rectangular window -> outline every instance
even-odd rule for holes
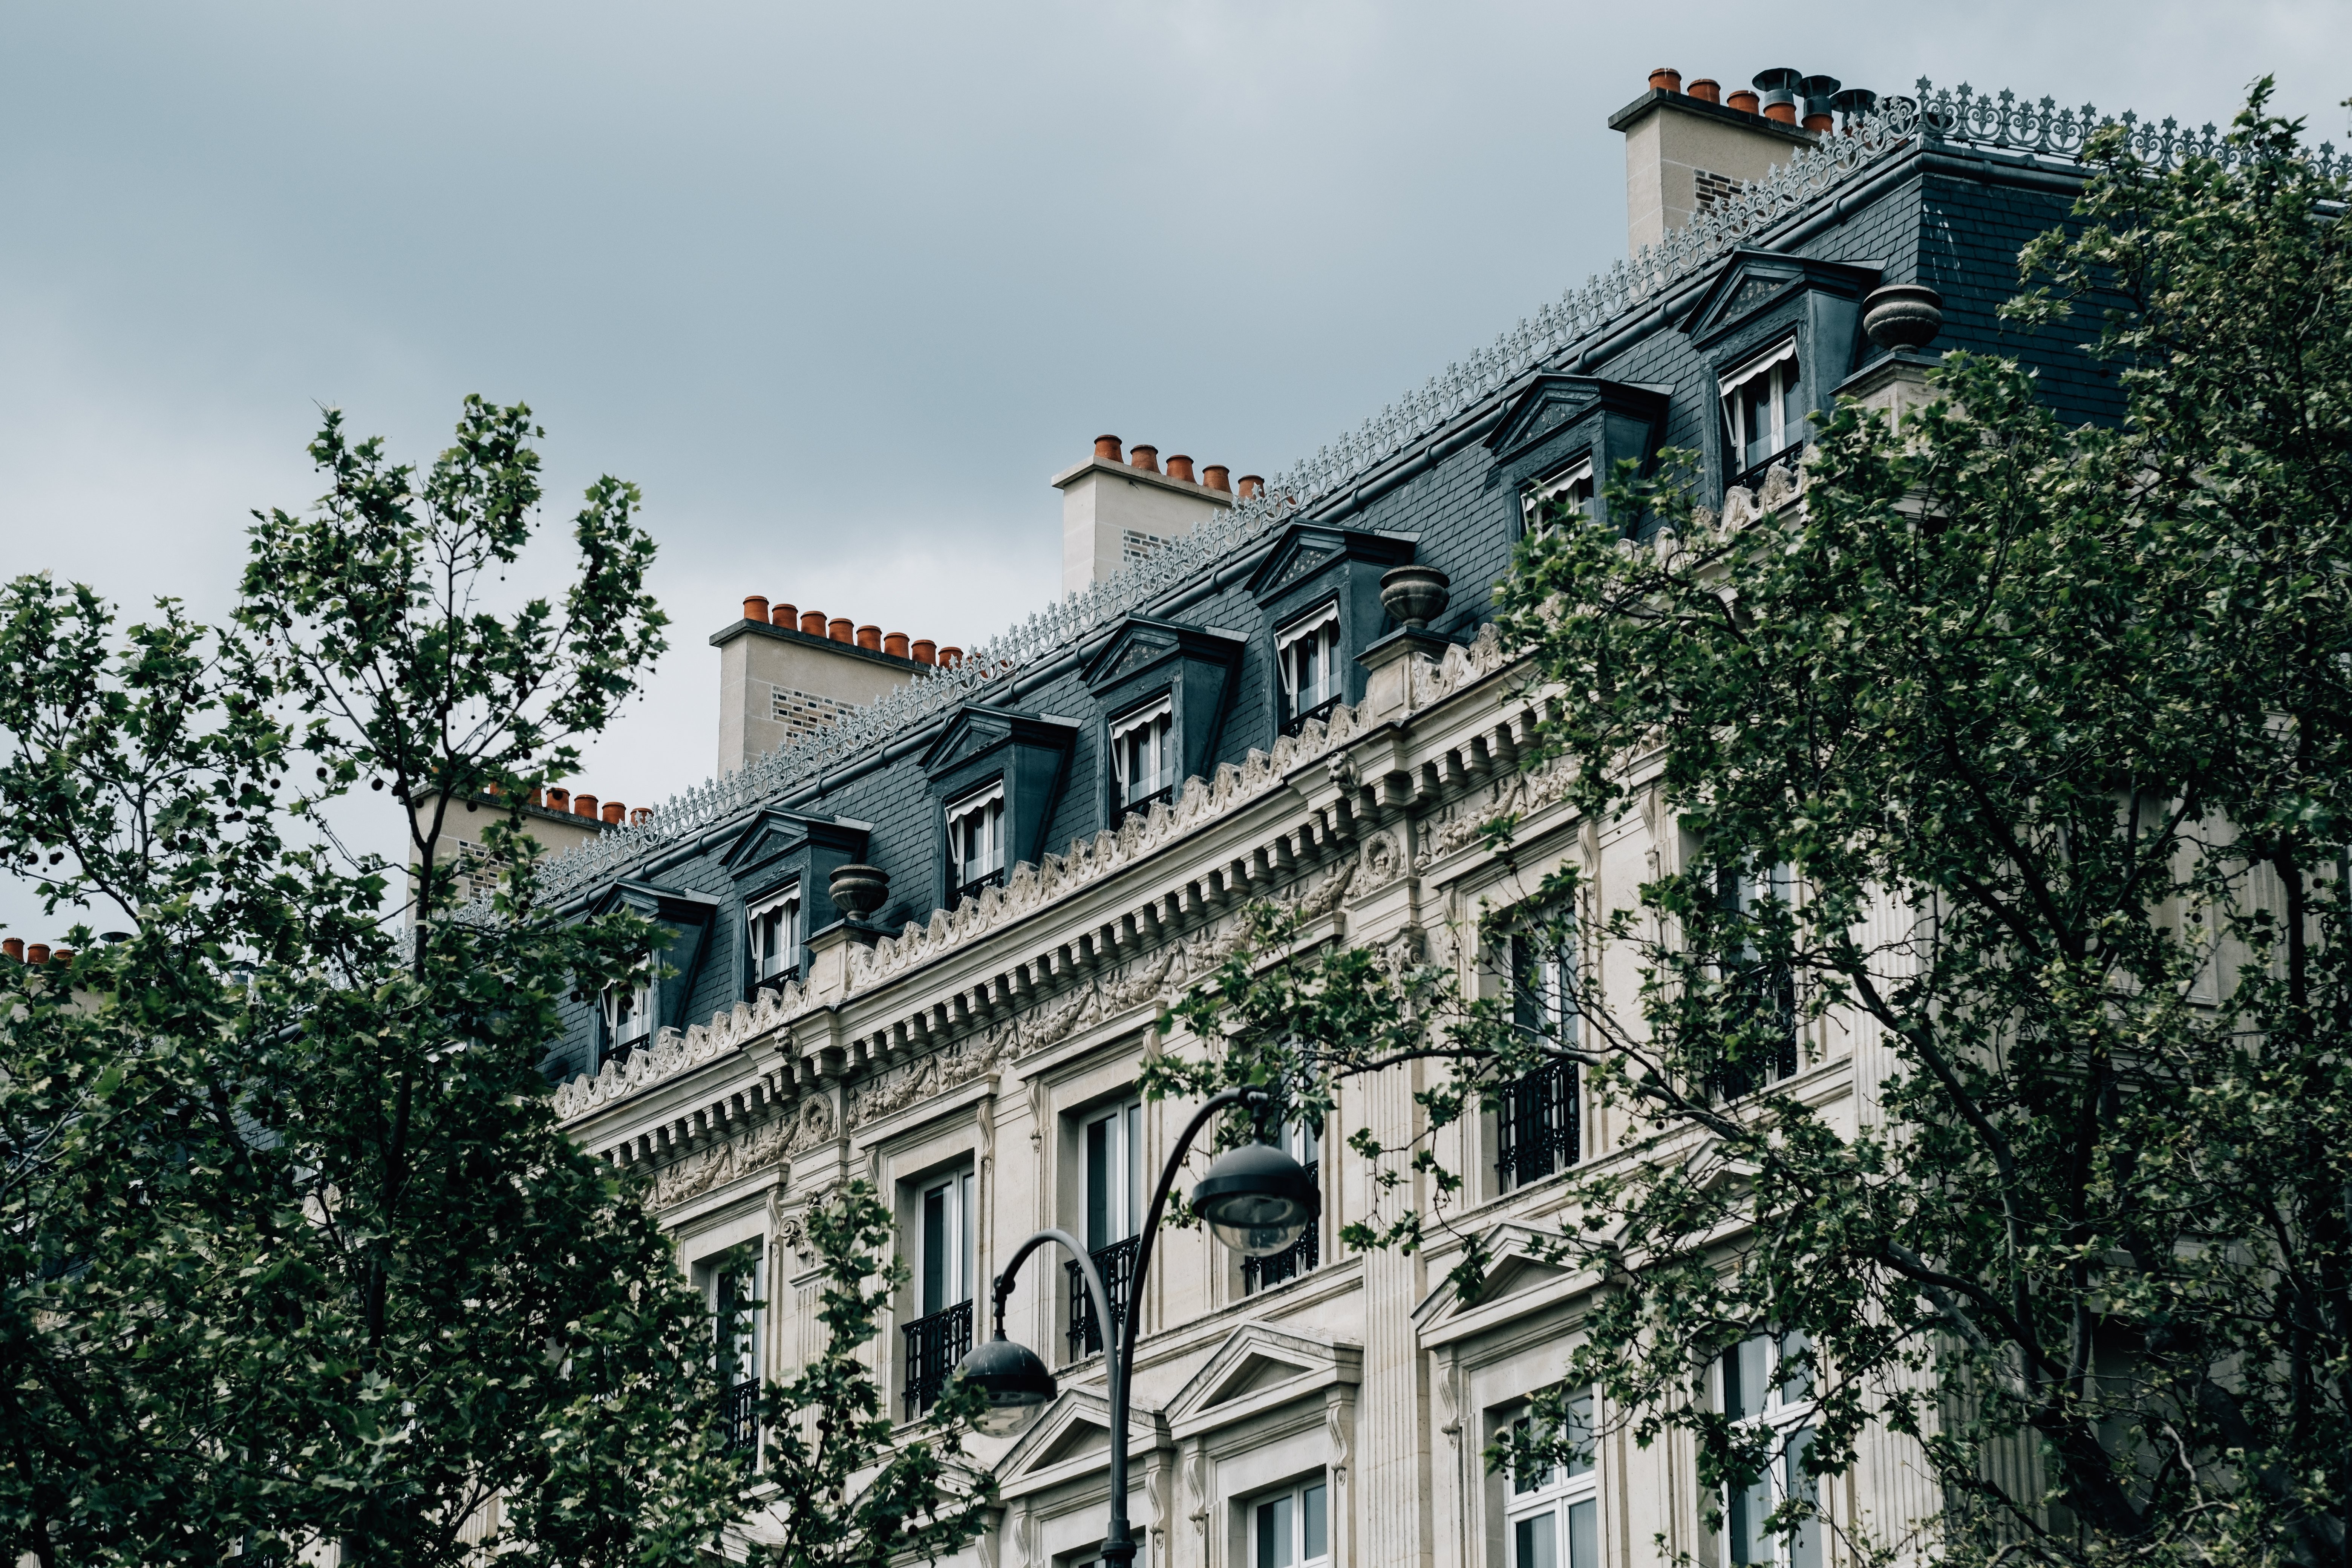
[[[1307,720],[1321,717],[1340,700],[1344,681],[1339,655],[1340,627],[1338,605],[1332,603],[1276,632],[1277,666],[1282,685],[1284,732],[1296,734]]]
[[[1281,1284],[1319,1267],[1319,1217],[1317,1225],[1311,1226],[1288,1249],[1266,1258],[1245,1258],[1242,1263],[1244,1295]],[[1304,1167],[1310,1180],[1319,1184],[1320,1168],[1319,1131],[1316,1127],[1297,1122],[1283,1128],[1276,1142]]]
[[[1773,1452],[1763,1472],[1750,1487],[1727,1488],[1721,1502],[1729,1563],[1759,1568],[1821,1568],[1818,1480],[1805,1473],[1803,1461],[1813,1441],[1814,1356],[1806,1334],[1756,1333],[1721,1354],[1717,1373],[1719,1410],[1736,1424],[1769,1428],[1774,1437]],[[1792,1535],[1775,1531],[1767,1523],[1771,1512],[1793,1498],[1810,1511]]]
[[[1079,1139],[1084,1184],[1083,1237],[1109,1300],[1115,1332],[1125,1313],[1147,1194],[1144,1190],[1140,1102],[1130,1101],[1087,1114],[1080,1122]],[[1079,1264],[1072,1259],[1066,1265],[1070,1303],[1070,1354],[1074,1360],[1103,1349],[1102,1332]]]
[[[646,1040],[651,1032],[654,1013],[652,979],[649,974],[608,988],[602,996],[601,1005],[605,1041],[605,1054],[609,1058],[624,1061]]]
[[[1591,1440],[1594,1394],[1586,1389],[1569,1400],[1570,1435],[1578,1446],[1566,1461],[1531,1473],[1514,1470],[1505,1512],[1510,1545],[1510,1568],[1599,1568],[1596,1483]],[[1512,1424],[1523,1435],[1532,1419],[1524,1415]]]
[[[748,921],[755,989],[772,987],[798,975],[801,963],[801,902],[797,884],[790,890],[769,900],[751,910]]]
[[[957,899],[974,896],[985,886],[1002,884],[1005,864],[1003,784],[1000,781],[949,805],[946,811],[950,864],[954,867]]]
[[[1154,703],[1116,721],[1109,727],[1109,740],[1121,808],[1143,807],[1154,800],[1168,798],[1175,781],[1175,763],[1172,752],[1172,700],[1165,696]]]
[[[757,1445],[756,1405],[760,1384],[759,1351],[761,1307],[759,1247],[754,1244],[734,1248],[708,1265],[703,1277],[706,1298],[714,1317],[714,1365],[719,1373],[722,1404],[719,1420],[728,1449],[751,1448]]]
[[[1570,1060],[1554,1058],[1503,1087],[1496,1102],[1496,1166],[1499,1191],[1509,1191],[1564,1170],[1581,1159],[1580,1101],[1578,1066]],[[1511,936],[1507,958],[1513,1017],[1518,1028],[1549,1047],[1573,1049],[1579,1038],[1573,928],[1564,914],[1547,922],[1547,928]]]
[[[1750,486],[1762,478],[1762,470],[1803,445],[1806,428],[1796,344],[1792,339],[1762,358],[1749,363],[1720,382],[1732,483]]]
[[[955,1365],[971,1347],[973,1284],[976,1275],[975,1176],[969,1169],[920,1183],[916,1191],[918,1239],[915,1282],[920,1316],[902,1327],[904,1419],[914,1420],[938,1398]]]
[[[1320,1478],[1258,1501],[1252,1510],[1255,1568],[1317,1568],[1329,1560],[1327,1484]]]
[[[1797,1074],[1801,1068],[1794,971],[1787,963],[1768,960],[1751,942],[1729,941],[1713,966],[1726,987],[1733,1016],[1752,1016],[1764,1024],[1771,1042],[1769,1052],[1738,1062],[1726,1062],[1716,1071],[1711,1087],[1717,1100],[1729,1100]],[[1751,922],[1776,906],[1792,910],[1798,900],[1793,868],[1786,864],[1759,869],[1746,867],[1721,876],[1717,896],[1725,911]]]
[[[1561,502],[1590,516],[1594,512],[1597,491],[1592,464],[1586,460],[1531,488],[1523,498],[1523,516],[1528,531],[1534,532],[1545,525],[1545,516],[1552,502]]]

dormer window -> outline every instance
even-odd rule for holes
[[[1593,464],[1588,460],[1574,465],[1531,488],[1523,498],[1524,530],[1529,533],[1538,532],[1546,524],[1546,515],[1556,502],[1591,516],[1594,515],[1597,492]]]
[[[1805,443],[1805,416],[1796,341],[1790,339],[1764,356],[1753,360],[1720,382],[1730,468],[1735,471],[1734,485],[1754,488],[1769,467],[1794,455]]]
[[[958,901],[975,896],[985,887],[1003,884],[1004,873],[1004,791],[1002,779],[949,804],[946,810],[950,858],[956,870]]]
[[[1343,671],[1340,658],[1340,616],[1337,603],[1323,605],[1276,632],[1276,644],[1283,693],[1283,733],[1296,735],[1308,720],[1323,718],[1339,701],[1343,689]]]
[[[645,1042],[651,1031],[654,1008],[650,977],[641,976],[606,989],[601,1001],[606,1044],[605,1056],[610,1059],[625,1061],[631,1053]]]
[[[797,979],[801,966],[802,903],[798,884],[751,909],[749,925],[755,990],[779,987],[786,979]]]
[[[1109,725],[1111,753],[1121,810],[1139,810],[1171,797],[1176,779],[1172,741],[1172,700],[1164,696]]]

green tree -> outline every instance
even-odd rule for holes
[[[288,1561],[310,1542],[338,1542],[348,1563],[457,1563],[490,1527],[503,1554],[564,1564],[693,1563],[749,1516],[757,1479],[720,1429],[714,1322],[637,1190],[556,1128],[542,1066],[568,998],[625,982],[645,962],[652,931],[633,915],[566,919],[538,900],[532,847],[510,810],[467,868],[440,855],[440,814],[466,796],[519,800],[571,767],[663,646],[634,486],[598,479],[572,524],[578,563],[562,599],[489,604],[532,534],[541,495],[529,411],[467,400],[453,447],[421,474],[347,437],[331,412],[310,451],[331,489],[311,513],[258,515],[236,623],[207,630],[165,601],[152,620],[121,628],[95,592],[20,577],[0,601],[0,863],[43,884],[50,908],[110,902],[129,930],[100,944],[78,927],[70,959],[0,968],[0,1550],[51,1563]],[[331,823],[373,797],[402,813],[415,868],[342,853]],[[493,897],[461,910],[459,872],[497,879]]]
[[[1491,1106],[1518,1075],[1565,1061],[1629,1131],[1570,1174],[1557,1255],[1601,1282],[1572,1371],[1643,1443],[1681,1428],[1716,1498],[1790,1476],[1766,1529],[1799,1531],[1821,1478],[1846,1470],[1871,1420],[1917,1438],[1946,1498],[1941,1553],[1972,1559],[2345,1562],[2352,1510],[2352,1022],[2344,864],[2352,739],[2352,286],[2340,181],[2320,176],[2262,85],[2218,158],[2150,169],[2105,135],[2073,227],[2029,247],[2012,321],[2089,321],[2129,407],[2118,427],[2067,428],[2015,362],[1950,353],[1930,379],[1937,401],[1897,430],[1848,404],[1820,423],[1800,504],[1734,528],[1698,507],[1687,458],[1611,489],[1639,544],[1561,518],[1525,548],[1500,595],[1501,627],[1549,702],[1542,750],[1585,819],[1614,821],[1653,790],[1671,827],[1660,874],[1616,908],[1551,852],[1529,859],[1521,901],[1486,910],[1479,936],[1507,977],[1512,945],[1566,948],[1570,1008],[1549,1016],[1506,984],[1472,995],[1447,972],[1324,952],[1259,965],[1289,934],[1275,923],[1180,1010],[1216,1053],[1162,1067],[1162,1088],[1273,1081],[1314,1110],[1348,1077],[1432,1058],[1431,1129]],[[1759,1336],[1780,1377],[1811,1380],[1817,1409],[1801,1438],[1727,1418],[1708,1395],[1709,1365]],[[1898,1064],[1860,1123],[1816,1111],[1790,1075],[1874,1037]],[[1462,1186],[1427,1142],[1399,1151],[1357,1137],[1390,1181],[1418,1162],[1436,1199],[1352,1228],[1352,1246],[1417,1246]],[[1489,1459],[1558,1453],[1578,1436],[1558,1395]],[[1639,992],[1602,994],[1591,977],[1604,951],[1632,955]]]

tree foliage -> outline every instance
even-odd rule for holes
[[[92,589],[19,577],[0,598],[0,863],[43,884],[52,910],[103,900],[129,928],[100,943],[77,927],[69,958],[0,969],[0,1552],[49,1563],[283,1561],[331,1542],[347,1563],[458,1563],[488,1534],[505,1558],[570,1564],[692,1563],[749,1517],[758,1479],[721,1431],[712,1317],[638,1191],[556,1128],[541,1062],[561,1034],[561,1005],[629,977],[653,933],[632,914],[575,919],[541,905],[515,811],[489,824],[478,863],[449,864],[442,816],[467,799],[513,802],[571,768],[664,645],[635,488],[606,477],[591,486],[571,529],[577,562],[563,596],[494,603],[534,531],[541,497],[530,411],[467,399],[452,447],[420,474],[327,417],[310,453],[331,488],[311,512],[257,514],[235,623],[206,629],[173,603],[125,627]],[[342,850],[334,826],[371,803],[400,813],[415,858],[408,872]],[[808,1391],[824,1413],[870,1414],[846,1374]],[[497,883],[488,902],[458,910],[459,873]],[[871,1215],[842,1222],[844,1245],[873,1246]],[[870,1508],[845,1532],[887,1523]]]
[[[1770,1529],[1802,1529],[1820,1478],[1851,1469],[1875,1424],[1917,1442],[1946,1499],[1937,1549],[1955,1559],[2344,1562],[2352,1465],[2352,1007],[2344,866],[2352,743],[2352,281],[2341,186],[2314,174],[2294,125],[2268,115],[2262,86],[2230,138],[2234,158],[2152,170],[2105,138],[2073,226],[2029,247],[2011,321],[2087,322],[2128,404],[2120,426],[2069,428],[2016,362],[1951,353],[1930,378],[1935,402],[1898,428],[1848,404],[1819,422],[1801,503],[1733,529],[1699,507],[1686,456],[1611,487],[1623,540],[1570,518],[1528,542],[1500,594],[1501,624],[1547,703],[1542,748],[1584,819],[1605,824],[1646,808],[1663,827],[1657,872],[1616,903],[1555,843],[1528,846],[1522,900],[1485,911],[1486,980],[1325,952],[1264,961],[1289,932],[1267,931],[1182,1009],[1214,1054],[1162,1070],[1167,1085],[1270,1080],[1321,1108],[1340,1079],[1431,1058],[1426,1139],[1378,1155],[1394,1195],[1353,1244],[1417,1246],[1464,1201],[1439,1135],[1528,1071],[1567,1061],[1619,1135],[1566,1176],[1556,1253],[1598,1286],[1568,1375],[1645,1444],[1679,1428],[1717,1500],[1784,1476]],[[1762,1330],[1813,1403],[1803,1436],[1722,1413],[1708,1369]],[[1511,985],[1510,943],[1568,952],[1569,1008],[1548,1015]],[[1496,1463],[1577,1442],[1557,1391]],[[1850,1057],[1887,1065],[1839,1098],[1812,1067]],[[1905,1521],[1848,1542],[1865,1557],[1896,1546]],[[1413,1204],[1399,1173],[1416,1162],[1431,1177]]]

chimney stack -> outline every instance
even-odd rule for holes
[[[934,646],[928,638],[911,643],[908,635],[767,595],[745,595],[743,618],[709,639],[721,652],[721,691],[719,769],[729,773],[808,733],[835,724],[850,710],[868,704],[921,672]],[[622,821],[606,806],[606,821]]]
[[[1186,454],[1171,455],[1162,473],[1156,445],[1139,442],[1128,447],[1115,435],[1097,437],[1092,458],[1055,476],[1051,483],[1064,493],[1064,593],[1076,593],[1147,557],[1236,501],[1226,483],[1231,470],[1223,464],[1206,465],[1196,480],[1194,459]]]
[[[1820,130],[1798,123],[1812,116],[1811,87],[1828,83],[1818,100],[1825,115],[1839,84],[1782,67],[1756,76],[1757,92],[1737,88],[1719,102],[1720,86],[1713,78],[1696,78],[1685,92],[1681,72],[1673,67],[1653,70],[1646,91],[1610,118],[1609,125],[1626,135],[1629,246],[1634,251],[1660,243],[1667,233],[1686,225],[1710,203],[1726,197],[1741,184],[1759,179],[1818,139]]]

